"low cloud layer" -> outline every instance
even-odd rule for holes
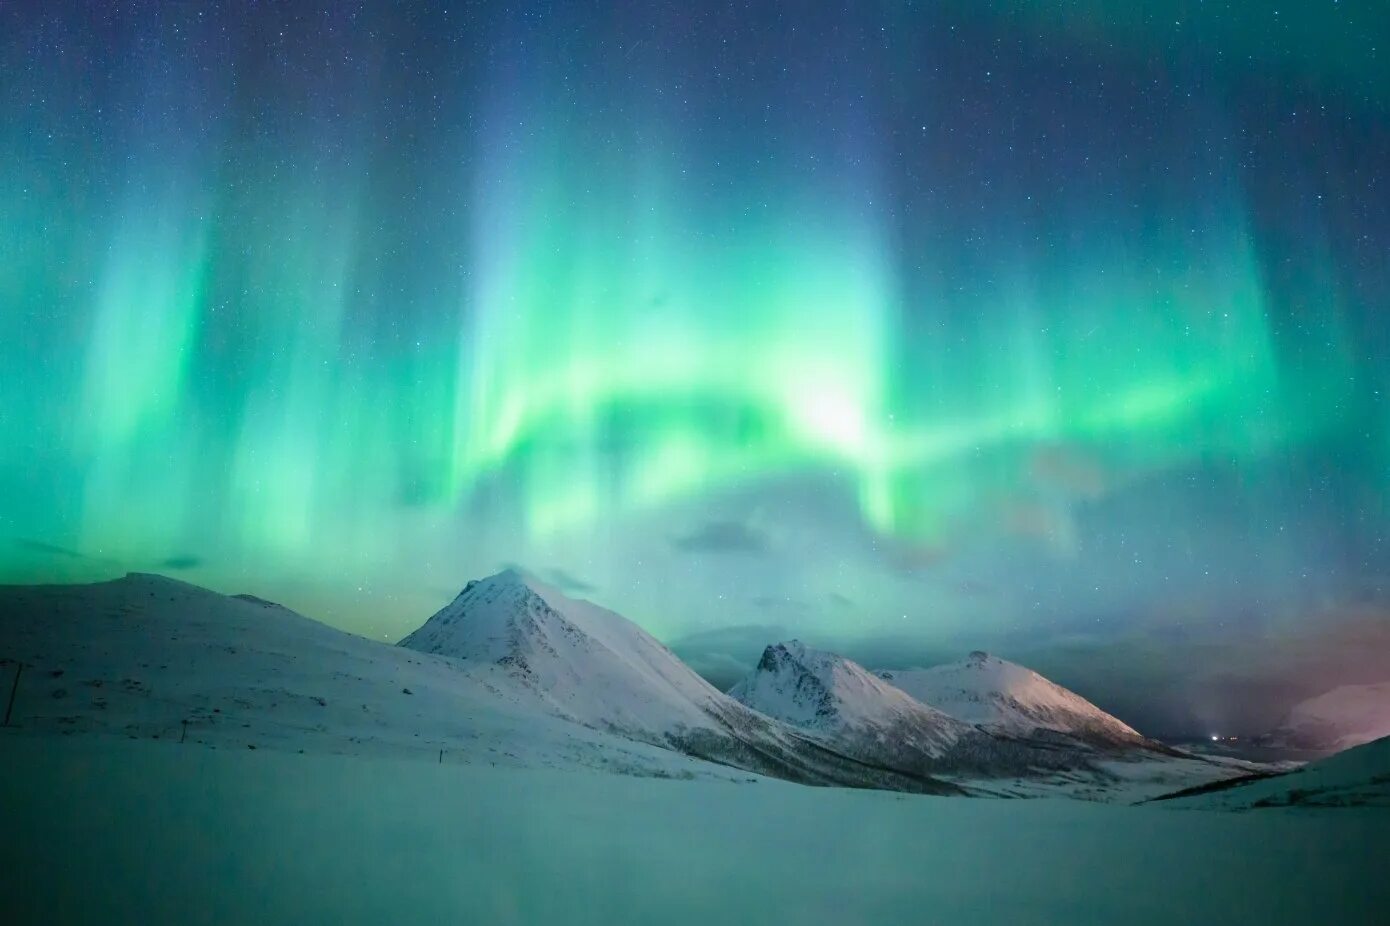
[[[679,551],[692,553],[764,553],[770,548],[769,539],[765,533],[743,522],[727,520],[708,521],[688,533],[672,540],[672,546]]]

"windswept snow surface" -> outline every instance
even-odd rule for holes
[[[974,795],[1006,798],[1052,798],[1063,797],[1111,804],[1137,804],[1181,791],[1218,784],[1265,772],[1270,767],[1260,763],[1236,759],[1136,751],[1091,759],[1086,764],[1073,769],[1063,769],[1026,776],[994,776],[987,778],[960,776],[945,776]]]
[[[1320,752],[1334,752],[1390,736],[1390,681],[1375,684],[1343,686],[1295,705],[1278,728],[1259,738],[1260,745],[1310,750]]]
[[[1320,808],[1352,808],[1373,807],[1390,809],[1390,736],[1349,749],[1291,772],[1165,802],[1172,807],[1199,809],[1250,810],[1275,807]]]
[[[1095,743],[1129,745],[1143,741],[1143,737],[1135,730],[1073,692],[1020,665],[976,651],[965,662],[931,667],[878,672],[880,677],[920,701],[959,720],[1005,734],[1030,736],[1041,730],[1064,734]]]
[[[1384,924],[1390,896],[1383,852],[1390,811],[1275,810],[1242,814],[1096,805],[1073,801],[981,801],[796,786],[781,782],[664,781],[575,771],[509,769],[192,746],[110,738],[13,737],[0,730],[0,818],[4,921],[19,926],[118,926],[155,923],[220,924],[616,924],[950,924],[954,926],[1104,926]]]

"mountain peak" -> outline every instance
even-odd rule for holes
[[[889,729],[908,734],[925,751],[937,753],[960,734],[960,725],[888,684],[858,664],[837,654],[811,648],[795,639],[767,646],[756,669],[728,693],[751,708],[794,725],[818,729],[852,730],[873,737]]]
[[[970,653],[963,662],[932,667],[878,672],[880,676],[922,703],[931,705],[960,720],[1000,732],[1028,735],[1040,729],[1106,742],[1140,740],[1139,733],[1085,699],[1025,667],[977,650]]]
[[[541,582],[532,575],[517,567],[508,566],[489,576],[469,580],[450,605],[434,616],[431,621],[441,618],[448,612],[460,610],[465,602],[482,603],[504,600],[515,603],[534,600],[546,606],[564,611],[567,605],[578,603],[558,590]]]
[[[470,579],[460,592],[460,596],[468,594],[476,589],[481,588],[531,587],[535,581],[516,567],[508,566],[493,574],[482,578]]]
[[[717,723],[706,709],[720,698],[720,694],[635,623],[590,602],[572,599],[514,567],[466,584],[461,594],[398,644],[422,652],[493,664],[546,699],[559,713],[582,722],[623,730],[651,741],[665,742],[666,733],[680,729],[717,729]]]
[[[766,645],[757,667],[757,671],[770,672],[780,671],[783,665],[790,662],[799,662],[806,658],[808,651],[807,647],[797,639]]]
[[[456,598],[401,641],[401,645],[427,652],[492,662],[507,660],[519,666],[526,665],[525,655],[552,633],[572,634],[576,631],[561,611],[568,602],[564,597],[529,580],[518,569],[508,568],[487,577],[468,581]]]

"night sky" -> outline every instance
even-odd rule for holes
[[[752,664],[765,643],[794,635],[882,667],[945,660],[980,647],[1032,665],[1154,733],[1248,730],[1275,718],[1291,698],[1390,674],[1390,15],[1381,1],[1224,2],[650,3],[11,3],[0,16],[0,581],[80,581],[143,569],[276,600],[351,631],[397,640],[474,578],[510,563],[634,618],[722,685]]]

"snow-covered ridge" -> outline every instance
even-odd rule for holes
[[[1024,667],[976,650],[964,662],[925,668],[883,671],[877,675],[916,699],[962,721],[998,733],[1028,737],[1042,731],[1065,734],[1086,740],[1121,743],[1144,739],[1137,731],[1080,696]]]
[[[969,727],[915,700],[851,660],[806,646],[798,640],[767,646],[755,670],[731,689],[729,695],[757,711],[801,727],[828,732],[843,738],[862,738],[880,744],[890,743],[937,757],[969,731]]]

